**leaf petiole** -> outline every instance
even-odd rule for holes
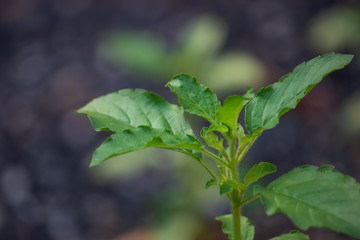
[[[202,165],[209,173],[214,179],[219,180],[219,179],[216,175],[209,167],[203,160],[199,160],[199,161]]]
[[[254,137],[247,143],[246,144],[242,149],[240,143],[236,154],[235,160],[236,159],[237,164],[239,164],[242,159],[248,151],[255,141],[259,136],[256,136]]]
[[[247,198],[240,202],[240,206],[242,206],[260,197],[260,194],[257,194],[253,195]]]
[[[222,159],[214,154],[210,152],[205,149],[201,150],[196,150],[198,151],[205,154],[206,155],[216,160],[224,165],[229,168],[230,168],[230,165]]]

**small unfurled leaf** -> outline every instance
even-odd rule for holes
[[[245,190],[245,186],[241,183],[236,183],[236,181],[230,179],[223,181],[220,185],[220,195],[228,194],[232,192],[233,189],[239,189],[241,191]]]
[[[350,177],[342,174],[329,166],[318,168],[314,166],[298,167],[274,181],[265,189],[256,185],[255,191],[261,195],[261,200],[265,207],[266,212],[269,216],[280,211],[284,213],[294,222],[296,226],[303,230],[307,230],[310,227],[326,227],[338,232],[347,234],[355,238],[360,238],[360,206],[359,202],[360,196],[360,184]]]
[[[241,125],[242,124],[237,124],[236,133],[238,139],[240,140],[244,138],[246,136],[243,128]]]
[[[233,188],[236,184],[237,183],[233,180],[225,180],[227,181],[223,181],[220,186],[220,195],[222,195],[226,194],[231,193]]]
[[[217,131],[218,132],[223,133],[227,133],[229,130],[230,129],[226,126],[222,124],[212,124],[211,126],[210,124],[209,130],[213,132]]]
[[[191,155],[197,159],[197,155],[190,150],[198,150],[202,149],[200,142],[190,135],[174,135],[168,130],[149,128],[151,127],[142,126],[137,128],[116,133],[110,137],[101,145],[97,149],[94,154],[91,163],[91,167],[99,164],[105,160],[112,157],[130,152],[140,150],[149,147],[156,147],[170,149]],[[191,149],[189,150],[183,150],[185,149]]]
[[[273,238],[269,239],[272,240],[310,240],[309,236],[308,236],[304,234],[294,230],[289,233],[280,235],[280,236]]]
[[[244,182],[246,186],[250,185],[250,184],[255,182],[260,179],[269,174],[276,172],[277,169],[276,166],[270,163],[264,162],[260,162],[259,164],[255,164],[247,173],[244,179]]]
[[[255,96],[254,89],[253,88],[248,88],[246,92],[243,96],[246,100],[247,99],[251,100],[256,97]]]
[[[115,132],[120,132],[127,129],[134,129],[139,126],[147,126],[158,129],[166,129],[175,134],[186,134],[193,135],[193,132],[190,126],[183,116],[183,110],[177,106],[164,101],[159,95],[140,89],[126,89],[96,98],[80,109],[76,112],[88,115],[92,123],[95,130],[100,131],[109,130]]]
[[[241,216],[241,239],[246,240],[253,240],[254,238],[255,233],[255,229],[251,222],[244,216]],[[217,217],[216,216],[216,220],[222,222],[222,228],[224,233],[228,235],[229,239],[233,239],[232,235],[233,233],[233,223],[232,214],[227,214],[229,215],[225,215]]]
[[[198,115],[207,119],[212,123],[218,123],[216,116],[216,110],[220,107],[220,103],[215,94],[213,94],[211,90],[203,85],[198,83],[194,77],[189,76],[185,74],[181,74],[174,77],[166,86],[170,88],[172,92],[178,95],[180,104],[184,107],[184,110],[190,113]]]
[[[212,186],[215,185],[219,185],[222,183],[218,180],[216,179],[213,179],[209,180],[206,184],[205,189],[207,189]]]
[[[232,130],[236,129],[238,119],[240,112],[245,105],[248,101],[243,97],[242,96],[234,95],[235,96],[230,96],[227,98],[225,100],[222,107],[219,107],[216,113],[216,116],[219,121],[225,124],[231,128]]]
[[[222,137],[219,141],[219,137],[216,134],[209,130],[209,128],[203,127],[201,131],[201,136],[205,141],[207,145],[216,149],[220,151],[221,150],[223,149],[223,141]]]
[[[221,176],[220,174],[221,179],[227,179],[229,175],[229,171],[230,171],[228,167],[224,166],[224,164],[223,163],[217,162],[217,166],[221,174]]]
[[[278,82],[260,90],[252,101],[247,105],[246,109],[245,120],[248,132],[251,134],[257,130],[261,130],[274,128],[278,124],[280,116],[282,115],[291,109],[295,108],[298,102],[317,84],[326,76],[330,73],[334,71],[342,68],[352,60],[353,55],[349,55],[330,53],[315,58],[299,65],[290,73],[282,77]]]

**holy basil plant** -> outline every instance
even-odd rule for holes
[[[219,185],[220,195],[229,197],[232,207],[232,214],[215,218],[223,223],[223,230],[232,240],[253,240],[255,230],[249,219],[241,214],[241,207],[259,197],[267,214],[271,215],[280,212],[286,214],[299,229],[306,230],[311,227],[326,227],[338,232],[360,239],[360,184],[350,177],[342,174],[330,166],[304,166],[298,167],[275,180],[266,187],[255,186],[252,195],[245,198],[244,195],[250,185],[267,175],[276,171],[276,166],[266,162],[255,164],[246,174],[244,178],[240,179],[238,165],[254,142],[264,130],[273,129],[279,122],[279,118],[290,109],[294,109],[299,101],[328,74],[345,66],[353,59],[352,55],[329,53],[300,64],[290,73],[284,76],[277,82],[262,89],[255,95],[251,88],[246,94],[229,96],[221,103],[213,92],[207,87],[201,84],[193,77],[183,74],[175,76],[166,86],[177,95],[181,107],[169,103],[154,93],[139,89],[126,89],[94,99],[76,112],[88,115],[95,131],[112,131],[112,135],[95,150],[90,166],[95,166],[112,157],[150,147],[162,148],[187,154],[197,160],[212,177],[205,186]],[[184,117],[184,111],[203,117],[210,122],[210,126],[202,128],[201,135],[206,145],[196,138],[189,124]],[[309,239],[308,235],[295,231],[271,239],[277,240]],[[211,169],[203,159],[204,154],[217,162],[218,170]],[[245,127],[238,123],[239,113],[245,108]]]

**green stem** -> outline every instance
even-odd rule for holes
[[[236,181],[237,184],[238,182],[239,177],[238,176],[237,165],[234,166],[237,168],[232,167],[231,170],[232,179]]]
[[[198,161],[199,161],[202,166],[206,169],[213,178],[218,180],[219,179],[216,175],[205,162],[201,159],[196,158],[193,156],[189,154],[188,155],[194,158]],[[211,153],[205,150],[201,150],[189,148],[185,148],[185,149],[194,150],[204,153],[208,154],[207,155],[211,154]],[[164,149],[168,149],[170,148],[162,148]],[[213,155],[217,157],[217,156],[213,154]],[[171,150],[173,150],[173,149],[169,149]],[[212,155],[211,157],[213,157]]]
[[[257,138],[258,137],[254,137],[254,138],[250,140],[247,144],[242,150],[237,152],[236,157],[236,162],[239,163],[242,159],[253,144]]]
[[[210,174],[214,179],[218,179],[218,177],[216,175],[209,167],[203,160],[199,160],[199,161],[203,166]]]
[[[236,137],[235,135],[231,135],[229,139],[230,151],[230,166],[232,178],[234,180],[237,182],[239,181],[238,177],[238,173],[237,164],[238,166],[236,159],[236,148],[235,150],[236,144]]]
[[[242,199],[242,193],[237,189],[233,189],[231,195],[232,210],[233,224],[233,240],[241,240],[241,207],[240,203]],[[237,136],[233,135],[230,138],[230,162],[231,178],[237,183],[239,182],[238,171],[238,164],[236,158],[236,137]]]
[[[230,158],[226,151],[223,149],[219,151],[221,152],[220,153],[224,156],[227,161],[230,161]]]
[[[205,149],[189,148],[184,147],[184,149],[194,150],[204,154],[218,161],[224,165],[228,167],[230,167],[229,164],[222,159],[216,155],[210,152]],[[166,149],[170,149],[168,148],[163,148]]]
[[[252,196],[250,197],[249,197],[244,200],[240,202],[240,206],[242,206],[260,197],[260,195],[256,195],[258,194]]]
[[[234,203],[232,208],[233,224],[233,240],[241,240],[241,205],[235,204]]]
[[[198,150],[198,151],[207,155],[210,157],[215,159],[224,165],[228,167],[230,167],[229,164],[222,159],[216,155],[204,149],[202,150]]]

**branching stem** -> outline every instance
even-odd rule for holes
[[[199,161],[203,166],[210,174],[213,178],[218,180],[218,177],[216,175],[209,167],[203,160],[199,160]]]
[[[260,197],[258,194],[256,194],[254,195],[249,197],[240,202],[240,206],[242,206]]]
[[[206,155],[207,155],[212,158],[218,161],[224,165],[228,167],[230,167],[229,164],[222,159],[216,155],[204,149],[202,150],[197,150],[200,152],[205,154]]]
[[[239,149],[236,155],[236,162],[239,163],[248,151],[253,144],[257,138],[258,137],[253,137],[245,146],[243,149]]]

